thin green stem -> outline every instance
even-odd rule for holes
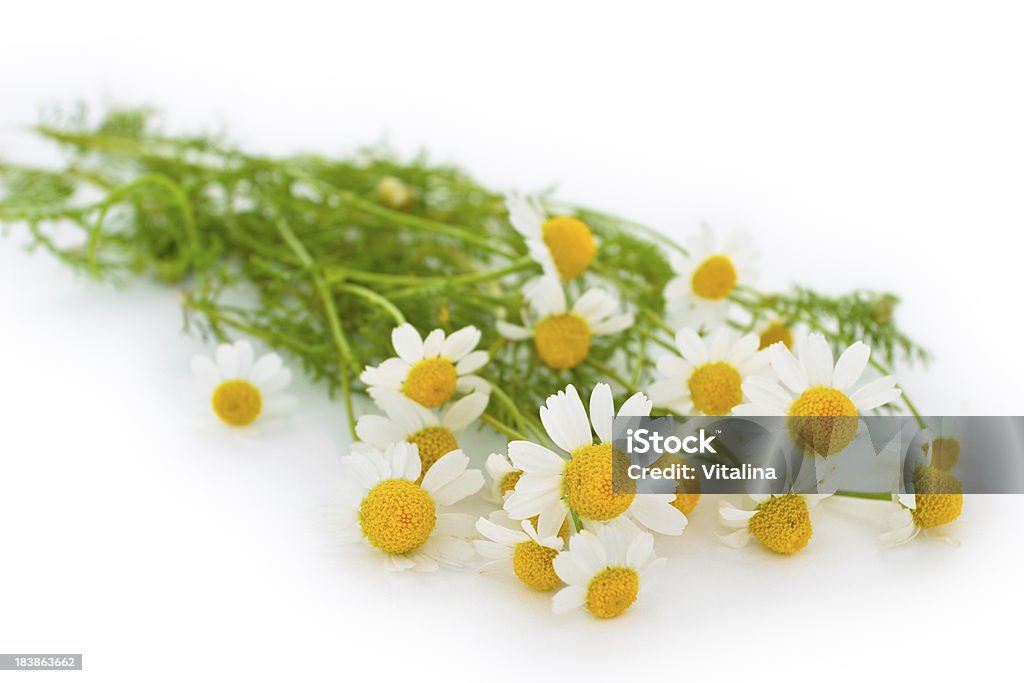
[[[877,493],[842,490],[836,490],[834,495],[852,498],[861,499],[887,501],[892,501],[892,492]]]
[[[334,286],[339,290],[348,292],[357,295],[379,307],[390,315],[397,325],[401,325],[406,322],[404,315],[389,299],[367,288],[357,285],[349,283],[341,283]]]

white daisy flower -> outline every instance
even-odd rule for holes
[[[475,529],[487,540],[473,540],[475,548],[480,556],[492,560],[480,568],[482,572],[497,569],[510,569],[520,581],[534,590],[543,591],[550,590],[561,583],[553,567],[553,561],[564,544],[564,540],[568,535],[568,528],[564,534],[541,538],[532,522],[527,519],[517,523],[511,521],[503,511],[497,511],[488,518],[478,518]]]
[[[913,486],[915,493],[894,493],[894,500],[898,505],[898,509],[887,516],[888,531],[879,536],[880,542],[888,546],[900,545],[911,540],[921,533],[954,545],[959,544],[953,534],[955,530],[954,522],[961,517],[963,505],[963,484],[947,470],[933,464],[917,466],[913,473]],[[939,441],[941,449],[949,449],[947,439],[937,439],[928,443],[925,457],[927,461],[944,465],[949,454],[938,451],[934,444]]]
[[[693,328],[685,328],[677,332],[675,340],[680,356],[665,354],[657,362],[657,373],[660,379],[651,386],[649,393],[654,405],[668,409],[679,415],[701,414],[717,416],[728,415],[743,399],[742,385],[745,378],[769,364],[768,354],[758,350],[758,336],[752,333],[739,338],[728,328],[722,327],[707,338],[701,338]]]
[[[789,431],[795,442],[814,454],[825,456],[837,453],[845,448],[857,434],[858,415],[894,401],[902,394],[893,376],[884,376],[869,382],[854,390],[869,362],[870,348],[858,341],[846,349],[834,365],[831,347],[822,334],[814,333],[800,349],[799,360],[781,343],[773,344],[768,350],[771,366],[782,385],[766,377],[751,376],[743,384],[743,393],[752,401],[733,408],[733,414],[759,416],[790,416]]]
[[[769,494],[748,494],[747,498],[754,506],[753,510],[735,506],[726,499],[721,499],[719,503],[719,521],[734,532],[718,537],[727,545],[734,548],[745,547],[752,535],[767,549],[780,554],[793,554],[805,548],[812,535],[811,511],[828,495],[816,494],[803,495],[790,493],[781,495]]]
[[[512,494],[506,498],[504,507],[512,519],[521,520],[539,516],[538,529],[542,537],[551,536],[559,530],[571,511],[585,521],[606,521],[624,515],[655,532],[671,535],[681,534],[687,523],[685,515],[673,505],[675,493],[634,493],[636,482],[625,475],[630,463],[625,455],[612,449],[614,407],[610,386],[601,382],[591,393],[589,418],[575,387],[569,384],[564,391],[550,397],[540,411],[541,420],[552,441],[571,457],[566,459],[544,447],[528,441],[513,441],[507,446],[512,465],[523,472]],[[649,416],[652,404],[641,392],[624,401],[618,416]],[[591,423],[600,443],[595,444]]]
[[[485,472],[487,476],[487,497],[492,502],[502,502],[507,494],[511,493],[523,472],[515,468],[506,455],[498,453],[491,453],[485,462]]]
[[[552,609],[557,614],[563,614],[577,608],[584,608],[599,618],[612,618],[623,614],[649,586],[653,573],[662,568],[667,560],[655,556],[653,549],[653,536],[640,530],[628,521],[620,519],[613,523],[596,525],[590,530],[585,530],[569,539],[569,550],[559,553],[553,564],[558,577],[568,585],[552,597]]]
[[[245,340],[232,343],[218,345],[214,359],[202,354],[195,354],[191,360],[191,370],[197,385],[204,396],[208,396],[213,414],[223,423],[232,427],[247,427],[257,422],[285,415],[295,407],[295,397],[282,391],[291,383],[292,375],[276,353],[268,353],[255,360],[253,346]]]
[[[456,392],[489,391],[489,383],[472,373],[482,368],[489,360],[488,352],[474,350],[481,338],[480,330],[470,325],[446,336],[442,329],[434,329],[424,340],[411,324],[406,323],[392,329],[392,343],[397,355],[384,361],[379,366],[367,366],[360,378],[369,388],[398,391],[425,407],[436,408],[447,402]]]
[[[756,255],[744,235],[738,233],[719,248],[709,227],[703,225],[701,231],[688,246],[688,257],[674,252],[671,259],[676,276],[667,283],[664,292],[668,316],[678,325],[711,326],[724,322],[728,316],[729,304],[728,297],[739,284],[752,284],[756,274],[752,267]]]
[[[479,419],[488,404],[490,394],[475,392],[457,400],[439,415],[395,391],[381,390],[372,390],[371,394],[386,415],[363,415],[357,420],[356,433],[359,439],[381,449],[392,443],[403,441],[416,445],[422,462],[422,469],[425,474],[444,455],[458,448],[458,436],[470,425]]]
[[[796,341],[794,335],[794,326],[779,320],[773,320],[762,328],[759,334],[759,342],[758,349],[762,350],[766,349],[775,343],[781,343],[788,349],[793,351]]]
[[[437,461],[421,479],[421,460],[414,445],[398,442],[382,450],[371,449],[355,451],[344,459],[346,489],[342,503],[345,540],[354,541],[361,539],[383,554],[390,569],[399,570],[435,571],[439,564],[464,565],[474,558],[473,546],[468,539],[474,535],[474,516],[443,512],[445,508],[477,492],[483,484],[481,471],[467,469],[470,460],[460,450],[452,451]]]
[[[564,281],[572,280],[588,269],[597,253],[597,244],[588,225],[577,218],[568,216],[556,216],[548,219],[536,199],[510,194],[506,198],[510,221],[515,230],[524,237],[531,256],[542,268],[545,274],[558,276]]]
[[[633,314],[620,312],[616,298],[604,290],[596,288],[589,289],[573,303],[572,308],[568,307],[564,291],[557,278],[546,276],[533,281],[523,291],[531,311],[524,317],[525,327],[498,321],[497,328],[502,335],[511,340],[533,339],[536,350],[542,362],[551,369],[560,370],[575,368],[585,361],[589,354],[593,337],[618,333],[634,324]]]

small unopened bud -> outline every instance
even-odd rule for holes
[[[401,180],[392,176],[385,176],[379,182],[376,190],[378,198],[386,205],[393,209],[402,210],[408,209],[412,205],[414,198],[413,194],[409,187]]]

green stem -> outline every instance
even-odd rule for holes
[[[588,358],[584,363],[610,378],[616,382],[631,394],[637,393],[638,389],[632,385],[629,381],[624,378],[615,370],[606,364],[593,358]]]
[[[361,297],[379,307],[389,314],[398,326],[406,322],[405,318],[402,312],[388,299],[374,291],[358,285],[347,283],[336,284],[337,289],[351,293]]]
[[[852,498],[872,500],[891,501],[892,499],[892,493],[888,492],[884,493],[880,493],[862,492],[842,490],[837,490],[834,495]]]
[[[527,436],[507,425],[488,413],[481,414],[481,421],[490,426],[508,438],[514,440],[530,440]]]

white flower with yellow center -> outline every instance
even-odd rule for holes
[[[191,362],[191,370],[196,383],[204,396],[208,396],[213,415],[226,425],[237,428],[250,426],[257,422],[285,415],[295,407],[295,398],[282,391],[291,383],[292,375],[276,353],[268,353],[255,359],[253,346],[245,340],[229,344],[222,344],[217,347],[214,360],[202,354],[193,355]]]
[[[701,231],[689,245],[687,257],[674,252],[671,259],[676,276],[667,283],[664,291],[667,313],[675,324],[703,325],[714,326],[726,320],[729,308],[729,296],[739,284],[751,284],[756,277],[752,266],[756,256],[746,237],[737,234],[719,248],[710,229],[703,225]]]
[[[624,515],[655,532],[671,535],[681,534],[687,523],[685,515],[673,505],[675,493],[635,493],[637,482],[626,475],[630,462],[626,455],[613,448],[613,419],[615,415],[611,389],[604,383],[595,386],[591,396],[589,418],[575,387],[569,384],[564,391],[549,397],[540,411],[541,420],[552,441],[569,455],[567,459],[538,444],[526,441],[511,441],[508,446],[508,453],[514,467],[523,472],[510,495],[505,500],[504,508],[512,519],[523,520],[539,516],[538,531],[541,537],[551,536],[559,530],[571,511],[583,521],[605,522]],[[651,403],[641,392],[624,401],[618,416],[650,416]],[[591,423],[598,439],[595,444]]]
[[[753,505],[753,510],[735,506],[726,499],[719,500],[719,521],[726,527],[735,530],[728,534],[719,537],[725,544],[735,548],[745,547],[752,535],[766,548],[778,554],[793,554],[805,548],[812,536],[811,511],[827,496],[819,494],[803,495],[790,493],[781,495],[765,494],[751,494],[747,497]]]
[[[485,470],[487,477],[487,497],[492,502],[503,502],[504,498],[513,491],[523,472],[515,468],[506,455],[498,453],[491,453],[485,462]]]
[[[568,536],[568,527],[564,529],[565,533],[544,538],[540,537],[533,523],[529,519],[514,523],[501,511],[497,511],[488,518],[479,518],[476,523],[476,529],[487,540],[473,540],[478,555],[491,561],[482,566],[479,570],[509,569],[523,583],[534,590],[543,591],[551,590],[561,583],[553,567],[553,562]]]
[[[557,370],[573,369],[584,362],[589,354],[593,337],[618,333],[633,325],[633,314],[620,312],[617,299],[603,289],[593,288],[588,290],[569,307],[561,284],[556,277],[544,276],[531,282],[523,291],[531,311],[524,317],[525,327],[498,321],[497,328],[502,335],[511,340],[524,340],[532,337],[539,357],[547,367]]]
[[[781,343],[788,349],[792,351],[796,342],[794,335],[794,326],[778,320],[773,320],[761,329],[759,336],[759,350],[763,350],[768,348],[775,343]]]
[[[799,359],[781,343],[773,344],[768,350],[771,366],[781,384],[765,377],[751,376],[743,383],[743,393],[752,401],[734,408],[734,414],[757,416],[788,416],[788,430],[794,442],[815,455],[828,456],[842,451],[855,437],[859,426],[858,415],[892,402],[902,394],[893,376],[882,376],[855,389],[869,362],[870,350],[863,342],[856,342],[845,350],[834,364],[831,347],[822,334],[810,334],[800,351]]]
[[[398,442],[382,450],[371,449],[355,451],[343,460],[346,487],[341,505],[344,541],[361,539],[383,554],[388,566],[395,570],[435,571],[439,564],[463,565],[473,559],[474,551],[469,538],[474,535],[474,516],[443,512],[445,508],[477,492],[483,484],[481,471],[467,469],[469,458],[457,450],[443,456],[421,479],[421,462],[414,445]]]
[[[552,609],[558,615],[579,608],[584,608],[599,618],[612,618],[623,614],[649,587],[653,574],[664,566],[666,560],[655,556],[653,549],[653,535],[641,531],[627,520],[619,520],[608,524],[598,524],[573,536],[569,542],[569,550],[561,552],[554,560],[554,568],[559,578],[568,585],[552,597]]]
[[[422,462],[422,472],[426,474],[442,456],[459,448],[458,437],[466,428],[480,418],[488,403],[489,395],[477,392],[457,400],[440,415],[410,400],[396,391],[373,391],[373,396],[386,415],[362,415],[356,423],[356,433],[360,440],[381,449],[393,443],[402,441],[416,445]]]
[[[567,216],[547,217],[536,199],[510,194],[506,198],[510,221],[515,230],[524,237],[531,256],[542,268],[545,274],[557,275],[564,281],[573,280],[588,269],[597,253],[597,244],[588,225],[575,217]]]
[[[377,366],[367,366],[360,378],[369,388],[399,391],[412,400],[428,408],[435,408],[444,404],[458,392],[489,391],[488,382],[473,374],[490,360],[487,352],[474,350],[481,338],[481,332],[471,325],[446,336],[442,329],[435,329],[423,339],[412,325],[405,323],[392,330],[392,343],[398,357],[389,358]]]
[[[660,380],[651,385],[649,393],[654,405],[670,410],[679,415],[702,414],[712,416],[728,415],[742,402],[743,394],[742,386],[745,379],[768,364],[768,355],[758,350],[758,335],[749,334],[737,339],[729,328],[721,327],[709,337],[702,339],[693,328],[685,328],[677,332],[675,340],[680,356],[670,355],[662,356],[656,365]]]
[[[963,487],[961,482],[944,467],[948,462],[954,443],[957,457],[959,457],[959,444],[953,439],[941,438],[928,443],[925,455],[929,465],[918,465],[913,472],[913,486],[915,493],[901,493],[893,496],[900,508],[887,516],[888,531],[879,536],[880,542],[888,546],[896,546],[908,542],[921,533],[925,535],[954,545],[959,544],[953,534],[955,530],[954,522],[961,516],[963,505]]]

